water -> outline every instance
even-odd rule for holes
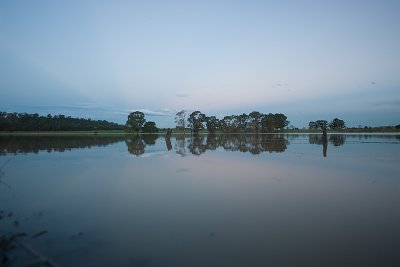
[[[144,139],[133,137],[0,137],[0,235],[9,236],[13,233],[26,233],[25,237],[20,237],[15,249],[8,252],[8,266],[17,266],[36,257],[23,250],[24,245],[61,266],[400,266],[400,135],[330,135],[326,144],[320,135],[231,135],[233,136],[174,137],[167,141],[164,137],[148,136]]]

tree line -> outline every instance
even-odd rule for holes
[[[189,114],[184,110],[177,112],[175,116],[176,129],[184,132],[186,128],[190,128],[190,130],[196,134],[205,129],[210,133],[214,133],[218,131],[226,133],[249,132],[272,132],[284,129],[289,123],[286,116],[280,113],[272,114],[273,113],[265,114],[255,111],[254,111],[249,114],[232,115],[226,116],[220,119],[215,116],[208,116],[199,111],[194,111]]]
[[[120,130],[135,131],[138,135],[139,131],[146,133],[157,133],[159,130],[154,121],[146,121],[144,113],[136,110],[128,115],[128,119],[125,125],[106,121],[107,120],[95,120],[80,118],[73,118],[69,116],[61,115],[53,115],[41,116],[38,114],[0,112],[0,131],[85,131],[108,130]],[[215,116],[209,116],[199,111],[194,111],[190,114],[184,110],[180,110],[175,116],[176,130],[183,132],[187,129],[196,134],[202,130],[206,130],[210,133],[222,132],[223,133],[243,133],[247,132],[264,133],[282,131],[289,123],[285,114],[280,113],[270,114],[265,114],[255,111],[248,114],[232,115],[226,116],[220,119]],[[323,120],[318,120],[309,122],[309,129],[333,129],[331,130],[345,129],[346,125],[343,120],[336,118],[330,122]]]
[[[326,129],[328,128],[332,130],[345,129],[346,127],[346,125],[344,121],[340,119],[336,118],[334,118],[331,122],[327,123],[329,122],[325,120],[321,120],[311,121],[309,123],[309,129]]]
[[[134,111],[136,112],[133,112],[128,115],[128,119],[125,126],[126,126],[126,130],[131,130],[136,131],[137,136],[139,132],[141,129],[143,133],[156,133],[158,132],[158,128],[156,127],[156,123],[152,121],[146,121],[144,113],[139,111]]]
[[[73,118],[69,116],[61,115],[53,115],[49,114],[46,116],[41,116],[37,113],[33,114],[23,113],[15,113],[0,112],[0,131],[85,131],[108,130],[123,130],[126,126],[104,120],[95,120],[80,118]]]

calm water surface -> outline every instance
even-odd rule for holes
[[[9,261],[0,265],[19,266],[38,257],[23,248],[30,246],[34,252],[50,259],[60,266],[400,266],[400,136],[388,135],[330,135],[326,144],[320,135],[233,135],[235,136],[173,137],[168,141],[163,137],[150,136],[142,137],[0,137],[0,235],[7,236],[17,233],[26,233],[15,241],[16,248],[7,253]]]

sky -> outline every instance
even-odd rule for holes
[[[0,111],[44,114],[60,114],[125,123],[129,112],[139,110],[145,113],[147,120],[155,121],[159,127],[174,127],[174,114],[181,110],[199,110],[207,115],[223,116],[258,111],[264,113],[284,113],[292,125],[299,128],[307,126],[309,121],[320,119],[331,120],[336,117],[344,120],[348,126],[400,125],[400,1],[353,1],[349,0],[319,1],[216,1],[55,1],[36,1],[2,0],[0,4]]]

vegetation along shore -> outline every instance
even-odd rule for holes
[[[199,111],[189,113],[184,110],[177,112],[174,119],[175,127],[171,129],[157,127],[155,122],[146,120],[144,113],[139,111],[132,112],[128,116],[126,124],[120,124],[103,120],[96,120],[81,118],[75,118],[63,115],[53,115],[41,116],[38,114],[0,112],[0,135],[121,135],[134,133],[139,134],[152,134],[156,133],[163,134],[183,134],[187,133],[196,134],[219,133],[227,133],[231,134],[240,133],[273,133],[277,132],[284,133],[320,133],[321,129],[325,129],[329,132],[348,132],[352,133],[359,132],[376,132],[380,133],[385,132],[400,132],[400,125],[372,127],[365,126],[353,127],[347,127],[345,121],[337,118],[332,119],[329,123],[327,120],[317,120],[309,122],[308,128],[298,128],[291,126],[289,121],[285,115],[280,113],[272,114],[273,113],[265,114],[255,111],[248,114],[231,115],[220,118],[213,116],[208,116]]]

